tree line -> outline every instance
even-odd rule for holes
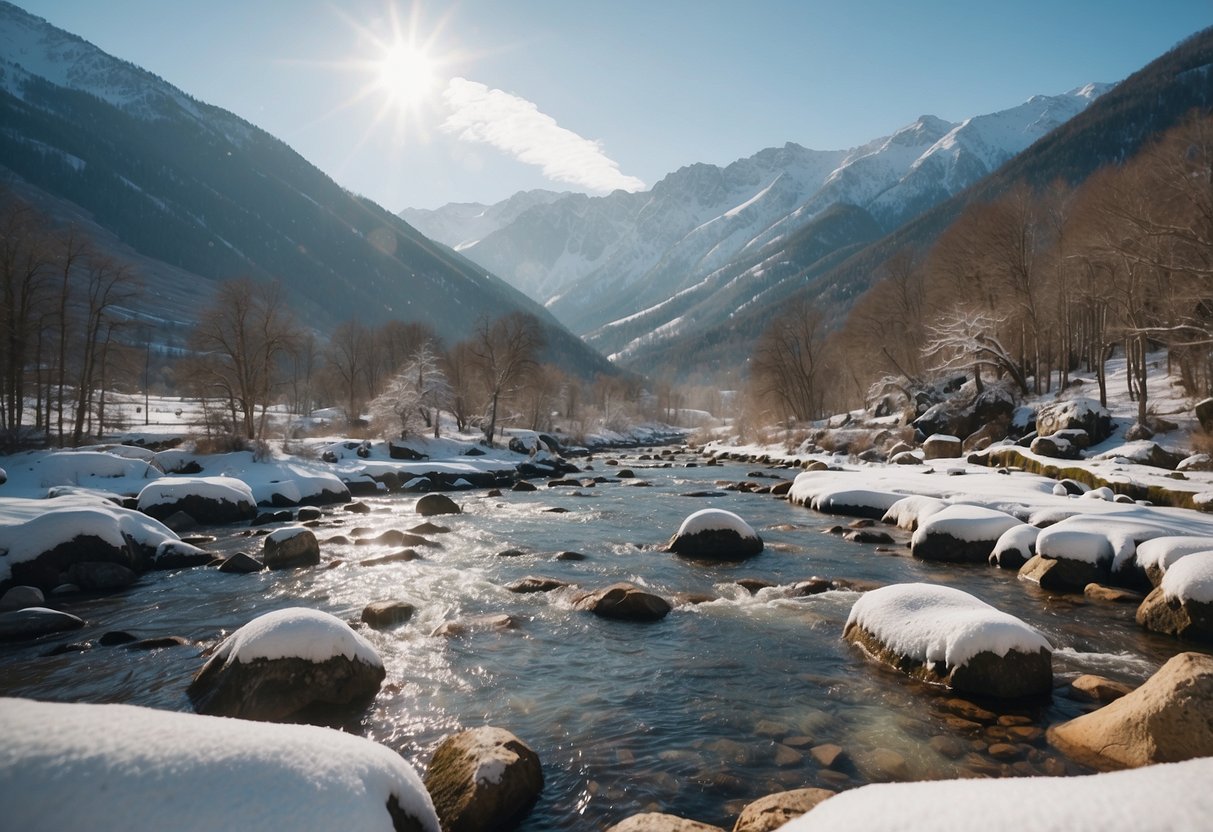
[[[335,428],[391,438],[427,434],[438,437],[446,413],[459,431],[478,430],[489,444],[499,439],[505,426],[547,431],[560,427],[570,434],[624,427],[639,419],[672,416],[677,396],[667,382],[650,395],[637,377],[600,375],[586,380],[542,361],[545,335],[538,319],[521,312],[476,319],[468,337],[449,345],[426,323],[393,320],[373,327],[353,318],[322,334],[302,324],[292,310],[291,294],[285,283],[241,277],[222,281],[182,344],[169,346],[177,336],[140,309],[140,281],[132,265],[98,249],[78,227],[59,224],[9,191],[0,193],[0,439],[7,450],[38,445],[81,446],[120,424],[111,402],[113,393],[144,393],[143,417],[148,422],[148,394],[174,394],[205,403],[207,434],[234,437],[238,442],[265,439],[279,428],[270,421],[275,409],[305,416],[323,408]]]
[[[977,387],[997,379],[1022,397],[1068,386],[1071,374],[1080,369],[1096,374],[1101,402],[1107,399],[1106,363],[1118,349],[1127,361],[1129,392],[1137,404],[1139,424],[1149,421],[1148,352],[1165,348],[1169,368],[1189,396],[1213,395],[1213,117],[1193,115],[1128,160],[1102,168],[1077,187],[1058,182],[1041,189],[1018,183],[991,201],[970,205],[928,250],[901,249],[883,265],[879,281],[859,299],[842,326],[831,328],[809,299],[791,303],[768,325],[751,355],[748,390],[768,421],[811,420],[892,394],[911,399],[913,392],[946,374],[966,373]]]

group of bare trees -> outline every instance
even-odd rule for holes
[[[1097,375],[1101,397],[1106,397],[1106,363],[1118,349],[1128,362],[1130,390],[1143,425],[1148,418],[1147,353],[1165,347],[1171,367],[1190,395],[1213,395],[1213,118],[1195,115],[1125,163],[1104,168],[1075,189],[1059,184],[1039,190],[1020,183],[993,201],[969,206],[928,251],[903,250],[885,264],[882,279],[858,302],[843,326],[827,336],[809,337],[812,310],[790,308],[765,332],[751,360],[751,384],[780,418],[821,414],[823,405],[840,409],[860,404],[872,389],[909,388],[945,373],[965,372],[980,385],[993,378],[1003,379],[1022,394],[1046,392],[1069,383],[1071,373],[1080,368]],[[807,387],[813,390],[812,405],[802,404]]]
[[[61,445],[77,445],[104,420],[104,389],[123,349],[120,333],[131,322],[126,305],[138,287],[131,267],[95,249],[75,227],[56,228],[48,218],[12,193],[0,193],[0,431],[8,448],[24,441],[28,433],[39,434]]]

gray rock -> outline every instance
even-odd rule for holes
[[[197,713],[266,721],[289,721],[308,709],[325,707],[356,708],[369,702],[377,692],[386,674],[384,668],[339,655],[321,662],[294,657],[272,659],[258,658],[246,663],[215,654],[201,669],[186,690]]]
[[[36,587],[22,585],[11,587],[0,599],[0,612],[40,606],[44,603],[45,599],[43,592]]]
[[[85,561],[71,564],[66,573],[67,579],[84,591],[95,592],[106,592],[126,588],[135,583],[138,578],[137,574],[129,568],[120,564],[108,562]]]
[[[42,607],[31,607],[0,613],[0,640],[31,638],[46,634],[78,629],[84,626],[85,622],[78,617],[67,613]]]

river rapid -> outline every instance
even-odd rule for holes
[[[840,789],[882,780],[1086,773],[1049,750],[1041,730],[1094,707],[1067,697],[1066,681],[1084,672],[1137,684],[1181,648],[1175,641],[1141,632],[1133,622],[1134,607],[1051,596],[995,568],[914,561],[897,529],[895,546],[852,543],[824,531],[846,521],[760,494],[720,491],[715,481],[772,481],[795,473],[736,463],[705,467],[692,455],[672,456],[670,468],[631,454],[616,457],[638,476],[580,488],[560,487],[490,496],[485,491],[454,494],[464,513],[430,519],[450,531],[430,534],[419,559],[359,567],[356,563],[400,548],[356,543],[390,529],[405,531],[423,522],[408,494],[366,498],[368,515],[328,507],[315,533],[321,542],[321,567],[237,576],[206,568],[146,574],[126,593],[62,604],[89,623],[85,630],[26,643],[0,645],[0,695],[60,701],[119,702],[187,712],[186,685],[203,662],[202,649],[261,613],[288,606],[312,606],[353,622],[372,600],[403,600],[417,606],[412,620],[389,631],[360,630],[384,658],[388,678],[372,706],[348,728],[397,750],[423,771],[438,742],[453,732],[486,724],[507,728],[539,753],[547,783],[522,830],[600,829],[640,811],[663,811],[729,828],[744,804],[774,791],[811,786]],[[813,576],[887,582],[924,581],[955,586],[1031,623],[1053,643],[1056,692],[1049,701],[1008,705],[962,699],[874,664],[840,638],[855,591],[789,597],[787,586]],[[737,565],[694,562],[658,550],[686,515],[709,506],[739,513],[763,536],[766,550]],[[651,625],[610,621],[572,609],[573,589],[517,595],[504,587],[528,575],[553,577],[587,590],[627,579],[677,602],[670,616]],[[119,629],[143,638],[183,636],[196,644],[145,651],[97,645],[101,634]],[[243,527],[208,528],[216,553],[259,552],[260,540]],[[508,614],[514,627],[476,626],[476,616]],[[612,478],[617,469],[599,456],[584,475]],[[746,577],[778,585],[752,594],[735,582]],[[451,621],[471,624],[459,635],[432,634]],[[91,643],[92,647],[48,655],[57,645]],[[560,552],[579,552],[585,559],[558,559]],[[715,599],[691,604],[691,594]]]

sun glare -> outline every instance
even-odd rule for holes
[[[404,42],[397,42],[388,47],[380,61],[377,79],[377,84],[397,106],[408,108],[416,107],[423,102],[434,92],[437,85],[436,62],[424,51]]]

